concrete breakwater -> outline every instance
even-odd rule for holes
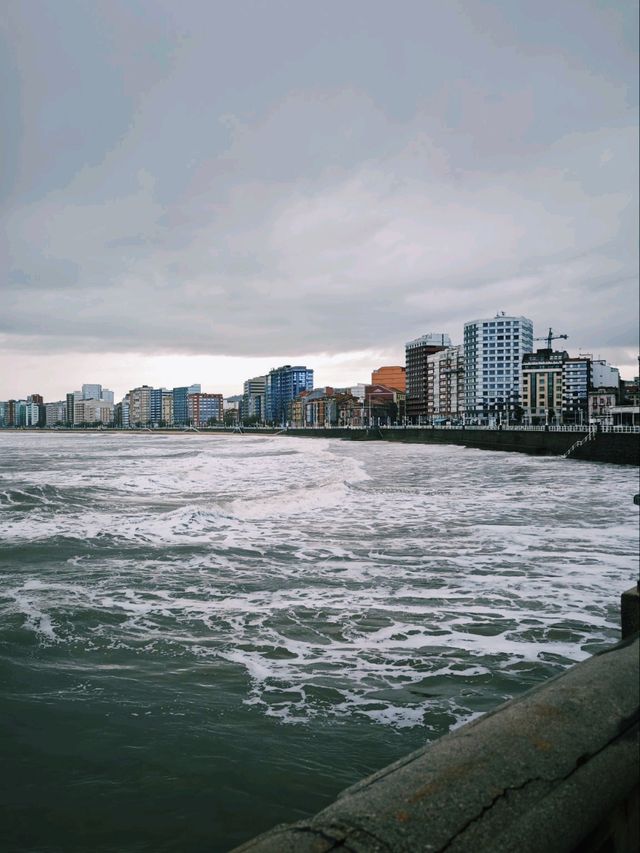
[[[559,853],[635,853],[639,844],[638,660],[639,642],[637,634],[552,679],[347,789],[334,803],[315,816],[291,825],[281,826],[237,848],[236,853],[325,853],[338,849],[359,853],[416,853],[422,851],[457,853],[537,853],[542,850]]]
[[[413,443],[452,444],[478,449],[517,452],[533,455],[559,456],[565,454],[581,439],[587,439],[582,445],[574,448],[571,453],[571,458],[615,464],[640,465],[640,433],[554,431],[510,429],[436,428],[398,428],[346,429],[335,428],[325,429],[288,429],[286,434],[303,437],[338,437],[351,440],[380,440]]]

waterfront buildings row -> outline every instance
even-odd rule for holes
[[[412,423],[435,423],[447,421],[492,425],[515,423],[532,424],[569,424],[580,425],[596,421],[612,423],[612,409],[628,396],[617,369],[587,353],[571,357],[565,350],[555,351],[550,346],[554,338],[551,329],[545,338],[534,339],[532,320],[522,316],[509,316],[500,311],[494,318],[466,322],[462,346],[452,346],[448,334],[432,333],[406,343],[407,387],[407,414]],[[547,347],[533,351],[533,340],[546,340]]]
[[[0,401],[0,426],[39,427],[101,425],[128,427],[172,427],[226,425],[322,426],[327,425],[356,426],[399,423],[420,424],[462,423],[496,425],[515,423],[532,424],[561,424],[612,423],[615,408],[624,402],[638,405],[637,384],[621,382],[618,370],[589,354],[570,355],[566,350],[553,350],[552,341],[565,335],[534,338],[531,319],[499,312],[495,317],[465,322],[463,342],[455,345],[446,332],[428,333],[405,344],[406,364],[383,366],[372,372],[371,381],[343,388],[313,388],[313,370],[303,365],[285,365],[244,381],[243,393],[223,400],[222,394],[203,392],[200,383],[168,389],[143,385],[131,389],[117,405],[112,391],[97,384],[86,384],[60,401],[45,403],[41,395],[33,394],[23,400]],[[548,346],[533,351],[534,340],[544,340]]]

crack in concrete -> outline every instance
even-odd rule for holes
[[[570,778],[574,773],[605,750],[632,734],[634,729],[638,727],[637,716],[633,715],[627,720],[632,724],[623,730],[619,730],[618,734],[593,753],[584,753],[577,758],[573,767],[563,776],[549,778],[539,777],[528,779],[519,785],[508,787],[499,792],[488,805],[484,806],[479,814],[468,820],[443,847],[433,853],[445,853],[459,837],[465,833],[469,827],[483,818],[485,814],[493,808],[497,802],[512,793],[523,790],[529,785],[541,782],[556,786]]]

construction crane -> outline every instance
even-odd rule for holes
[[[568,334],[553,335],[552,329],[553,328],[549,327],[549,331],[547,336],[543,337],[537,337],[533,340],[540,341],[547,341],[547,349],[552,350],[552,341],[558,339],[568,339]]]

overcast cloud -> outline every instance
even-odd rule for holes
[[[118,392],[145,380],[171,385],[176,363],[186,371],[182,381],[200,381],[230,393],[252,372],[305,356],[324,382],[347,381],[339,365],[361,371],[352,381],[367,379],[367,357],[399,359],[406,340],[429,331],[447,331],[459,342],[464,321],[504,311],[531,316],[539,336],[550,326],[570,336],[566,345],[604,355],[633,376],[638,346],[638,223],[637,4],[633,2],[527,2],[344,0],[340,2],[121,2],[9,1],[2,26],[3,142],[2,208],[5,238],[0,316],[0,398],[39,390],[18,385],[43,377],[37,388],[51,396],[83,381],[121,382]],[[94,375],[83,376],[77,354],[85,354]],[[205,363],[225,375],[196,377]]]

